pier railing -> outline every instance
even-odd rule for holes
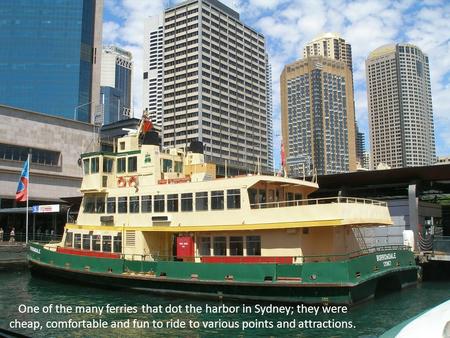
[[[328,198],[305,199],[284,201],[270,202],[258,203],[250,204],[252,209],[277,208],[296,206],[310,205],[327,204],[336,203],[340,203],[351,204],[349,203],[358,204],[362,204],[382,206],[387,206],[387,202],[375,200],[361,198],[349,197],[326,197]]]
[[[31,241],[40,243],[59,242],[62,240],[62,235],[58,235],[45,233],[37,233],[33,235],[34,234],[30,233],[28,235],[28,240]],[[25,242],[26,240],[26,233],[16,232],[14,236],[11,236],[10,233],[5,233],[3,234],[3,238],[0,238],[0,242],[12,242],[10,243],[19,242]]]
[[[403,245],[389,245],[385,246],[376,246],[346,253],[329,254],[319,255],[284,256],[201,256],[179,257],[171,255],[160,254],[156,252],[150,255],[148,254],[143,255],[139,254],[121,254],[120,257],[125,260],[138,261],[173,261],[196,262],[203,262],[208,263],[212,257],[215,263],[233,263],[237,264],[260,263],[272,263],[285,264],[315,262],[332,262],[350,260],[359,257],[378,253],[394,251],[407,251],[411,250],[411,247]]]

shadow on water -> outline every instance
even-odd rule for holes
[[[376,299],[387,296],[388,295],[394,292],[397,292],[401,290],[401,283],[397,275],[392,275],[390,276],[386,276],[378,280],[376,285],[375,296]]]

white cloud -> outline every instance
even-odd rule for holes
[[[116,41],[119,37],[120,25],[117,23],[112,21],[108,21],[103,23],[103,43],[106,44],[112,43]]]

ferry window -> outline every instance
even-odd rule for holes
[[[252,208],[253,208],[256,203],[257,203],[256,199],[257,195],[257,189],[248,189],[249,201]]]
[[[89,173],[89,163],[90,163],[89,159],[84,159],[83,162],[83,171],[85,175],[88,175]]]
[[[227,190],[227,208],[230,209],[238,209],[241,207],[240,198],[240,190],[238,189],[229,189],[231,190]]]
[[[178,161],[175,161],[175,172],[180,173],[183,171],[183,166],[182,162]]]
[[[260,236],[246,236],[246,240],[247,256],[260,256],[261,254],[261,240]]]
[[[129,202],[130,206],[129,204],[130,213],[139,213],[139,196],[130,196]]]
[[[111,240],[112,240],[111,236],[102,236],[102,251],[105,252],[111,252]]]
[[[177,212],[178,210],[178,194],[169,194],[167,198],[167,211],[172,212]]]
[[[242,256],[243,254],[243,237],[241,236],[230,236],[229,241],[231,242],[229,243],[230,249],[230,255],[233,256]]]
[[[191,193],[184,193],[182,194],[181,195],[181,211],[192,211],[193,209],[193,194]]]
[[[164,200],[165,196],[163,195],[156,195],[154,198],[154,211],[157,212],[164,212],[165,210],[165,205]]]
[[[128,172],[136,172],[137,170],[137,157],[135,156],[128,158]]]
[[[77,249],[81,249],[81,234],[75,234],[74,237],[74,248]]]
[[[108,197],[107,200],[107,213],[115,213],[116,211],[116,198],[114,197]]]
[[[97,157],[93,158],[91,158],[91,174],[98,173],[99,171],[99,158]]]
[[[100,251],[101,249],[101,236],[99,235],[93,235],[92,238],[92,250],[96,251]]]
[[[211,194],[211,209],[214,210],[223,210],[224,208],[224,192],[222,191],[212,191]]]
[[[222,236],[218,237],[214,237],[213,240],[213,251],[215,256],[226,256],[226,237]]]
[[[88,234],[83,234],[82,237],[82,247],[84,250],[88,250],[92,249],[90,247],[90,235]]]
[[[96,213],[104,213],[105,211],[105,197],[103,196],[98,196],[96,199]]]
[[[117,161],[117,173],[122,173],[126,172],[126,158],[124,157],[122,158],[118,158]]]
[[[118,197],[118,213],[127,213],[127,197]]]
[[[163,172],[171,172],[172,170],[172,160],[167,159],[163,159]]]
[[[150,195],[143,195],[145,196],[141,196],[141,211],[144,213],[151,212],[152,210],[152,196]]]
[[[113,237],[113,252],[117,253],[121,253],[122,249],[122,234],[120,233],[118,233],[118,235]]]
[[[67,232],[66,234],[65,243],[65,247],[71,248],[72,246],[73,248],[73,233],[71,232]]]
[[[259,203],[266,203],[266,190],[259,190]]]
[[[84,212],[87,213],[93,213],[95,209],[95,198],[91,196],[85,196],[84,199]]]
[[[103,172],[106,173],[111,173],[113,169],[113,165],[114,161],[112,158],[103,158]]]
[[[290,192],[289,192],[287,193],[286,194],[286,201],[288,201],[287,206],[292,206],[295,204],[292,202],[290,202],[294,200],[294,194]]]
[[[196,195],[196,211],[201,211],[208,210],[208,192],[197,192]]]
[[[210,256],[211,254],[211,241],[210,237],[200,237],[199,252],[200,255],[203,256]]]

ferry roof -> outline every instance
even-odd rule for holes
[[[284,177],[277,176],[259,175],[253,175],[249,174],[251,175],[233,177],[231,178],[219,178],[213,181],[221,181],[225,182],[229,179],[237,179],[242,180],[244,184],[251,186],[259,182],[263,181],[269,183],[279,183],[283,184],[287,186],[291,185],[294,186],[299,186],[299,185],[312,188],[310,190],[315,190],[319,188],[318,184],[310,181],[299,179]]]

